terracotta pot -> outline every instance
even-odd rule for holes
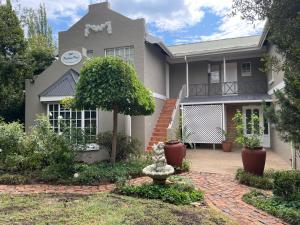
[[[232,142],[230,141],[222,141],[222,150],[225,152],[231,152],[232,150]]]
[[[266,153],[265,149],[261,147],[262,148],[251,149],[244,147],[241,153],[242,154],[242,158],[243,166],[245,171],[251,173],[255,175],[262,176],[264,171],[265,164],[266,158]]]
[[[167,162],[167,164],[171,165],[174,167],[181,167],[182,165],[183,160],[186,154],[186,146],[182,143],[176,140],[171,141],[167,142],[166,141],[164,149],[165,155]]]

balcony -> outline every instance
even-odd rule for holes
[[[263,80],[258,81],[237,82],[237,81],[232,82],[210,83],[211,84],[206,83],[198,84],[190,84],[189,87],[189,96],[224,96],[237,95],[258,94],[263,94],[267,93],[267,84],[268,83]]]

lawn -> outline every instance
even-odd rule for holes
[[[140,199],[112,194],[102,194],[85,196],[81,195],[67,194],[44,194],[22,195],[14,195],[2,194],[0,197],[0,224],[86,224],[105,224],[122,225],[130,224],[163,225],[168,224],[177,225],[186,224],[190,225],[197,224],[237,224],[221,214],[205,206],[195,208],[192,206],[177,206],[155,200],[150,200]]]

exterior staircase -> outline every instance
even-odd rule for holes
[[[161,111],[159,118],[153,131],[150,140],[146,149],[146,151],[152,151],[152,147],[154,143],[155,144],[160,141],[164,142],[167,141],[167,129],[172,118],[172,114],[175,106],[176,104],[177,99],[167,99]]]

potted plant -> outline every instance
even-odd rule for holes
[[[220,127],[218,127],[218,128],[222,134],[222,135],[224,138],[224,140],[222,142],[222,150],[225,152],[231,152],[232,150],[232,143],[233,145],[232,141],[230,141],[228,140],[228,136],[226,131]]]
[[[260,121],[258,115],[252,114],[248,123],[244,125],[244,119],[242,113],[238,110],[233,119],[235,124],[237,133],[236,142],[244,147],[241,152],[243,165],[245,171],[257,175],[262,176],[264,171],[265,164],[266,158],[266,152],[262,145],[263,128],[260,125]],[[245,134],[246,129],[250,131],[249,134]]]
[[[167,162],[167,164],[171,165],[176,168],[180,168],[182,167],[183,159],[185,158],[186,154],[186,147],[185,143],[186,143],[192,147],[194,146],[190,143],[188,143],[188,139],[191,134],[192,133],[187,132],[187,130],[185,126],[182,130],[182,134],[180,131],[181,140],[179,140],[179,136],[177,140],[171,140],[166,142],[165,145],[164,149],[165,155]]]

